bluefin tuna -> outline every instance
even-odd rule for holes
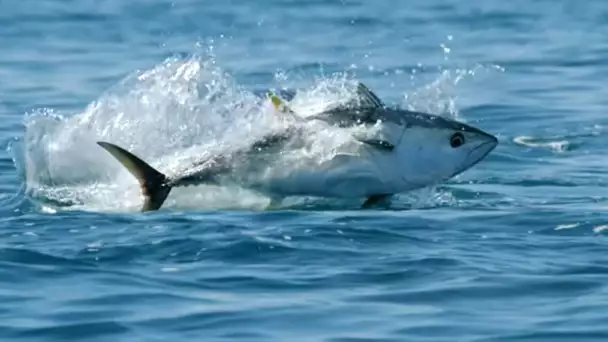
[[[142,211],[152,211],[160,209],[173,188],[182,186],[235,184],[260,191],[275,199],[291,196],[308,196],[365,199],[363,207],[368,208],[393,195],[442,183],[467,170],[485,158],[499,144],[496,137],[478,128],[434,114],[411,111],[387,105],[365,85],[358,83],[355,102],[337,106],[307,117],[299,115],[274,93],[269,96],[278,113],[291,121],[287,129],[267,135],[251,144],[234,152],[207,157],[185,166],[185,171],[170,177],[157,170],[132,153],[112,143],[99,140],[98,144],[118,160],[138,180],[143,196]],[[288,162],[278,163],[279,156],[286,152],[302,149],[310,133],[306,129],[306,122],[320,122],[330,127],[348,131],[351,138],[329,158],[296,167],[290,167]]]

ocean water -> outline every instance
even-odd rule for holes
[[[608,4],[601,1],[446,1],[330,0],[195,1],[191,0],[79,1],[27,0],[0,2],[0,129],[4,148],[0,161],[0,341],[471,341],[607,341],[608,271],[608,167],[607,148]],[[269,128],[269,107],[263,96],[268,89],[281,91],[301,112],[312,112],[341,99],[351,82],[362,81],[388,103],[453,117],[497,135],[501,143],[481,164],[439,186],[397,196],[387,205],[369,210],[358,209],[359,204],[319,199],[301,199],[267,211],[267,199],[241,189],[191,188],[172,193],[162,211],[138,213],[141,202],[135,181],[94,141],[108,140],[131,149],[164,170],[178,166],[180,159],[243,142]]]

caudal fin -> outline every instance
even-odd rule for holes
[[[140,184],[144,199],[144,203],[141,212],[158,210],[162,205],[171,191],[171,186],[167,184],[167,179],[165,175],[156,170],[136,156],[124,149],[116,145],[106,142],[100,141],[96,143],[111,154],[137,179]]]

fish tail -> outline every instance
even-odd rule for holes
[[[171,191],[171,187],[166,176],[149,165],[136,156],[124,149],[116,145],[106,142],[99,141],[98,144],[118,160],[139,182],[144,197],[144,201],[141,212],[158,210],[163,204]]]

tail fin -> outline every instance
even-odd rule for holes
[[[167,179],[165,175],[156,170],[136,156],[124,149],[116,145],[106,142],[96,142],[111,154],[137,179],[140,184],[144,199],[144,203],[141,212],[158,210],[162,205],[168,196],[171,190],[171,186],[167,184]]]

